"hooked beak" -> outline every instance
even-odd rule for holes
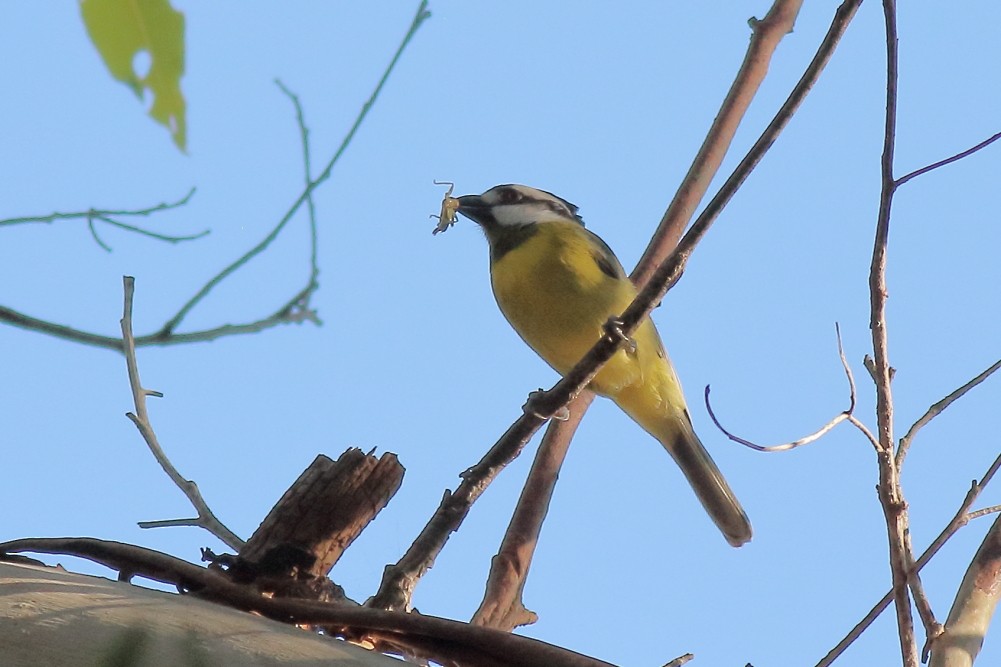
[[[465,195],[457,198],[459,203],[457,211],[464,216],[477,223],[482,225],[492,223],[492,218],[491,207],[485,203],[480,195]]]

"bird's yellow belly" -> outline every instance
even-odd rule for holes
[[[603,335],[603,326],[610,317],[620,315],[635,296],[635,288],[625,279],[615,279],[601,271],[591,254],[591,248],[581,239],[550,236],[543,233],[501,257],[492,267],[491,276],[495,297],[504,315],[527,344],[560,373],[568,372]],[[621,388],[642,381],[642,371],[636,355],[621,350],[602,368],[590,387],[600,393],[614,396]],[[656,333],[648,320],[637,334],[647,339],[647,347],[660,347]]]

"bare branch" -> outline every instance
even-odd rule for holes
[[[296,117],[300,132],[303,154],[305,186],[309,188],[311,181],[312,166],[309,139],[309,130],[305,123],[304,112],[299,99],[297,95],[290,91],[280,79],[276,79],[275,83],[292,102],[296,111]],[[315,210],[315,205],[311,192],[307,199],[307,206],[310,230],[310,259],[311,271],[309,285],[315,289],[317,277],[319,273],[317,256],[318,238],[318,229]]]
[[[164,346],[209,341],[226,336],[254,333],[282,324],[300,323],[310,321],[319,324],[320,322],[315,312],[308,308],[306,301],[313,288],[307,288],[296,295],[272,314],[260,320],[239,324],[228,324],[205,330],[182,333],[165,333],[161,332],[135,337],[135,347],[152,346]],[[0,322],[5,322],[28,330],[35,331],[72,341],[122,352],[122,339],[84,331],[32,317],[6,307],[0,306]]]
[[[923,416],[914,423],[900,441],[896,455],[896,466],[900,470],[911,443],[917,432],[947,408],[955,401],[985,380],[1001,367],[1001,360],[999,360],[990,367],[939,401],[931,405]]]
[[[483,600],[472,618],[471,623],[511,632],[517,626],[534,623],[538,617],[524,606],[522,595],[542,526],[547,514],[561,467],[569,448],[572,437],[594,397],[593,393],[585,391],[569,404],[569,418],[564,421],[551,421],[543,438],[498,552],[492,559]]]
[[[999,132],[989,138],[970,148],[955,155],[914,171],[896,180],[896,188],[914,178],[967,157],[986,147],[1001,138],[1001,132]]]
[[[762,446],[735,435],[724,428],[717,418],[711,406],[710,399],[710,385],[706,386],[704,393],[704,402],[710,417],[719,430],[731,440],[760,452],[776,452],[787,451],[816,441],[843,421],[851,419],[856,403],[856,388],[853,375],[844,352],[839,326],[836,322],[836,331],[839,356],[849,384],[850,396],[850,403],[849,407],[815,432],[796,441],[770,446]]]
[[[126,415],[136,426],[150,450],[163,470],[174,483],[186,496],[198,513],[197,525],[207,530],[231,548],[238,551],[244,542],[218,520],[202,497],[195,483],[181,476],[162,449],[150,422],[146,406],[146,396],[161,394],[142,388],[135,352],[135,344],[132,332],[132,314],[134,290],[134,278],[126,275],[123,279],[124,287],[124,312],[121,324],[128,375],[135,406],[135,412]],[[151,525],[188,525],[177,522],[186,520],[176,520],[168,524],[156,523]]]
[[[872,374],[876,390],[876,399],[879,483],[877,488],[887,530],[888,549],[900,647],[904,667],[918,667],[917,650],[908,584],[908,573],[912,555],[907,552],[908,515],[894,458],[893,409],[886,315],[887,286],[886,277],[887,253],[890,215],[896,184],[893,177],[897,105],[898,65],[898,44],[895,0],[883,0],[886,43],[886,104],[883,149],[881,160],[881,191],[869,279],[870,303],[870,326],[873,344]]]
[[[676,246],[683,232],[718,171],[744,116],[767,73],[772,56],[781,40],[792,31],[803,0],[775,0],[764,19],[751,21],[752,35],[742,64],[697,154],[664,214],[649,244],[631,276],[635,284],[642,285],[648,282],[654,270]]]
[[[930,561],[953,535],[980,512],[968,512],[973,504],[1001,467],[1001,455],[998,455],[979,481],[974,480],[959,508],[951,520],[914,563],[913,571],[918,572]],[[817,663],[816,667],[829,667],[875,620],[889,605],[894,598],[894,593],[893,589],[885,594],[881,600],[877,602],[865,617],[821,660]]]

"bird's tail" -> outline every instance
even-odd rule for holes
[[[732,546],[739,547],[751,539],[752,531],[749,519],[717,466],[695,433],[686,409],[680,387],[672,373],[657,391],[651,391],[647,386],[628,387],[619,391],[614,399],[619,406],[662,444],[680,468],[706,511]],[[662,396],[674,397],[666,400]]]
[[[669,433],[658,435],[659,439],[681,469],[705,509],[731,546],[738,547],[749,541],[753,535],[750,521],[724,477],[694,431],[685,414],[685,419],[673,419],[677,428],[671,428]]]

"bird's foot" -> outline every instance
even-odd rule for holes
[[[637,351],[637,344],[635,340],[624,333],[624,323],[619,317],[611,317],[604,323],[603,328],[605,335],[613,342],[625,341],[624,348],[628,354],[635,355]]]

